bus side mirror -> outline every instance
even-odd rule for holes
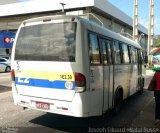
[[[144,58],[144,61],[147,65],[148,61],[148,57],[147,54]]]

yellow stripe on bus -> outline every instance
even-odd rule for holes
[[[25,78],[41,79],[46,79],[52,81],[56,80],[69,81],[73,81],[75,80],[74,73],[72,72],[56,72],[42,71],[26,70],[20,71],[22,70],[17,70],[15,73],[15,75],[16,77]]]

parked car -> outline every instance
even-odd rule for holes
[[[10,60],[8,60],[4,58],[0,58],[0,72],[10,72],[11,70],[11,64]]]

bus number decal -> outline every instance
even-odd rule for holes
[[[68,90],[71,90],[73,87],[73,83],[71,82],[67,82],[66,81],[65,86]]]
[[[72,79],[72,75],[60,75],[61,80],[62,79],[66,79],[71,80]]]
[[[29,83],[30,81],[29,82],[30,74],[31,73],[23,73],[19,75],[18,80],[19,83]],[[24,76],[25,74],[25,78]]]

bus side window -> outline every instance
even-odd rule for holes
[[[106,65],[106,64],[110,64],[111,59],[111,55],[110,51],[111,53],[110,46],[111,41],[110,40],[102,39],[99,41],[101,42],[102,50],[103,63]]]
[[[101,42],[102,50],[103,63],[105,64],[109,64],[108,63],[107,51],[106,53],[107,50],[105,41],[102,40]]]
[[[135,63],[138,63],[138,49],[136,48],[134,48],[135,52]]]
[[[107,45],[108,57],[109,63],[112,64],[112,60],[111,49],[111,41],[109,40],[107,41]]]
[[[130,62],[129,55],[128,46],[126,44],[122,44],[123,58],[123,60],[125,64],[129,64]]]
[[[132,55],[131,46],[128,46],[129,56],[130,63],[132,63],[131,59],[132,57]]]
[[[90,63],[93,64],[100,64],[100,55],[98,43],[97,35],[90,33],[89,34],[89,49]]]
[[[143,64],[143,60],[142,56],[141,51],[142,50],[138,49],[138,62],[139,64]]]
[[[108,47],[110,47],[109,51],[111,59],[110,57],[110,63],[113,64],[114,64],[114,43],[116,42],[112,41],[111,40],[110,46]]]
[[[136,51],[134,47],[130,47],[130,55],[131,63],[136,63]]]
[[[115,48],[115,52],[114,59],[115,57],[114,62],[116,64],[121,64],[121,59],[120,46],[118,42],[115,42],[114,44]]]
[[[140,49],[141,59],[142,64],[146,63],[144,61],[144,56],[142,51]]]

